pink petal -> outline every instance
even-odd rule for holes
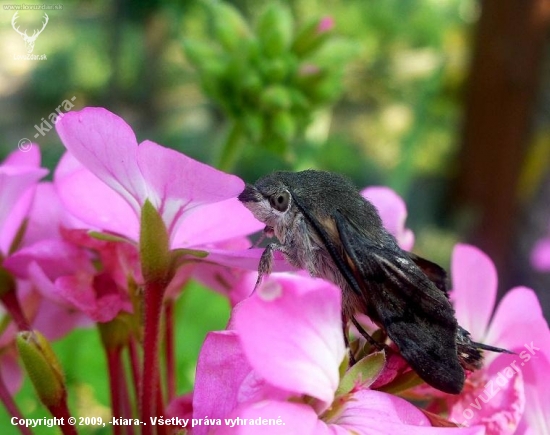
[[[31,323],[32,327],[42,332],[48,340],[52,341],[60,339],[73,329],[79,327],[89,327],[93,326],[93,322],[84,314],[71,308],[65,303],[60,296],[57,301],[55,298],[45,298],[35,290],[47,293],[49,290],[51,294],[55,293],[55,287],[38,265],[35,263],[30,265],[29,270],[31,273],[32,282],[25,280],[18,280],[18,286],[17,291],[19,299],[27,317]],[[0,340],[10,337],[14,338],[16,330],[12,335],[9,327],[1,336]]]
[[[239,388],[252,369],[245,358],[238,336],[234,331],[224,331],[222,332],[212,332],[208,334],[199,355],[197,364],[195,385],[193,399],[193,418],[203,418],[207,416],[211,418],[226,418],[238,405]],[[199,426],[193,429],[193,435],[208,434],[209,426]]]
[[[531,263],[534,268],[540,271],[550,271],[550,237],[539,240],[536,244],[531,254]]]
[[[550,387],[550,358],[546,355],[540,353],[535,355],[529,360],[523,359],[523,363],[522,372],[524,376],[526,399],[526,405],[524,419],[531,430],[532,434],[545,435],[550,435]]]
[[[2,349],[2,353],[0,355],[0,375],[9,393],[13,396],[18,392],[22,385],[23,381],[23,374],[21,369],[18,364],[18,356],[14,348],[10,349]]]
[[[121,118],[102,108],[86,108],[79,112],[69,112],[55,125],[66,148],[92,173],[123,197],[137,216],[146,199],[150,200],[160,213],[171,235],[177,230],[183,217],[191,210],[200,205],[226,200],[237,196],[244,187],[244,183],[238,177],[224,173],[177,152],[146,140],[138,146],[133,131]],[[72,211],[78,213],[78,197],[87,193],[85,182],[89,177],[73,175],[70,180],[65,170],[59,174],[65,181],[63,188],[71,193]],[[99,189],[100,198],[95,198],[101,207],[107,208],[107,193]],[[103,213],[102,218],[112,221],[118,217],[116,211]],[[84,214],[89,214],[93,207],[88,207]],[[128,234],[128,229],[121,234]]]
[[[28,215],[30,209],[35,195],[35,185],[29,185],[27,189],[21,193],[17,193],[17,199],[11,197],[12,192],[6,185],[2,186],[2,175],[0,175],[0,253],[7,255],[12,248],[12,244],[24,220]]]
[[[49,171],[39,167],[40,161],[40,155],[37,147],[33,147],[29,153],[13,152],[0,167],[0,249],[2,253],[7,253],[15,235],[28,212],[32,202],[34,194],[34,185]]]
[[[172,245],[175,247],[202,247],[229,240],[235,238],[251,234],[262,229],[265,226],[260,222],[235,198],[231,198],[226,200],[201,206],[196,208],[187,216],[175,234]]]
[[[237,306],[233,315],[234,325],[241,338],[243,348],[249,362],[256,372],[270,383],[282,389],[315,397],[321,401],[320,407],[325,410],[332,402],[339,380],[338,368],[345,354],[341,320],[340,290],[326,281],[294,275],[272,275],[250,298],[243,301]]]
[[[182,216],[198,205],[207,204],[225,200],[236,197],[244,188],[244,182],[238,177],[224,173],[212,167],[192,159],[171,149],[163,147],[151,141],[145,141],[139,145],[138,156],[138,164],[149,189],[149,199],[160,212],[171,233],[178,228]],[[228,220],[234,217],[229,214],[225,214]]]
[[[132,312],[132,307],[130,301],[120,292],[118,288],[109,276],[105,274],[96,276],[79,274],[80,275],[67,276],[58,278],[55,282],[57,294],[74,307],[87,315],[96,322],[104,323],[113,320],[121,311]]]
[[[56,129],[66,149],[90,171],[124,198],[137,214],[141,206],[149,194],[137,163],[137,152],[138,146],[135,135],[130,127],[123,119],[103,108],[88,107],[82,110],[66,113],[56,124]]]
[[[516,287],[508,292],[501,301],[498,306],[486,337],[486,343],[519,352],[525,350],[525,345],[533,342],[534,346],[545,349],[550,348],[550,332],[546,321],[543,316],[539,302],[534,292],[530,289],[523,287]],[[491,357],[490,353],[487,357]]]
[[[133,240],[138,240],[139,232],[139,214],[119,195],[83,166],[67,152],[61,160],[57,167],[54,179],[56,189],[63,204],[73,216],[86,223],[88,228],[101,231],[106,231],[125,236]]]
[[[211,264],[206,262],[198,262],[193,271],[193,277],[206,286],[220,293],[229,299],[232,307],[251,295],[257,278],[257,273],[241,269],[227,267],[215,264]]]
[[[485,426],[487,435],[510,435],[515,433],[523,414],[525,406],[525,400],[523,376],[514,365],[514,359],[507,355],[499,355],[487,369],[483,369],[485,377],[483,383],[479,387],[462,393],[458,401],[451,409],[450,420],[466,426],[481,425]]]
[[[78,271],[92,273],[94,269],[86,253],[73,245],[58,239],[49,239],[40,241],[30,246],[21,249],[4,261],[4,266],[20,278],[29,278],[28,268],[33,263],[37,263],[47,274],[50,279],[54,279],[59,276],[72,274]]]
[[[244,250],[237,250],[233,251],[221,249],[211,248],[208,251],[208,256],[206,257],[206,261],[230,267],[240,268],[257,272],[260,258],[265,248],[252,248]],[[273,272],[296,271],[296,268],[290,265],[284,258],[280,252],[275,252],[273,264]]]
[[[405,228],[405,223],[407,215],[406,205],[400,196],[391,189],[387,187],[379,186],[365,188],[361,194],[373,204],[377,209],[383,222],[384,226],[391,234],[395,236],[401,248],[405,250],[411,250],[414,243],[414,235],[411,230]]]
[[[32,324],[33,328],[38,330],[44,334],[49,341],[59,340],[75,328],[93,327],[95,324],[87,315],[79,311],[61,306],[50,300],[46,299],[42,299],[38,310],[36,316],[33,320]]]
[[[39,168],[41,163],[40,147],[36,144],[34,142],[27,152],[23,152],[18,149],[12,152],[6,157],[1,166],[15,166]]]
[[[193,410],[192,406],[193,394],[189,393],[182,396],[178,396],[169,403],[165,411],[168,417],[168,418],[175,417],[187,419],[191,419]]]
[[[318,422],[318,418],[312,408],[304,404],[268,400],[247,405],[237,409],[230,414],[227,421],[222,419],[222,426],[214,432],[217,435],[233,434],[244,435],[281,435],[285,434],[316,435],[323,435],[316,430]],[[275,424],[261,424],[263,419],[267,419],[266,422],[272,421]],[[259,425],[254,424],[250,424],[250,420],[259,422]],[[240,424],[237,424],[237,418],[242,419]],[[246,420],[246,425],[242,424],[242,420]],[[233,421],[234,427],[230,427]],[[276,424],[280,421],[280,425]]]
[[[326,16],[320,19],[317,29],[318,33],[324,33],[330,30],[334,27],[334,19],[330,16]]]
[[[374,435],[400,434],[415,435],[434,434],[465,435],[484,434],[483,427],[461,428],[438,428],[432,427],[428,419],[418,408],[401,398],[385,393],[372,390],[362,390],[353,394],[345,404],[342,411],[333,418],[327,422],[330,426],[338,426],[346,429],[351,433]]]
[[[452,277],[452,293],[451,297],[453,301],[457,319],[460,325],[470,332],[475,340],[480,341],[484,340],[488,324],[495,305],[497,286],[497,276],[495,268],[491,260],[481,251],[473,246],[458,243],[453,250],[451,267]]]
[[[79,221],[67,212],[55,190],[54,185],[50,182],[42,182],[37,185],[33,203],[28,215],[28,222],[23,241],[23,246],[28,246],[44,239],[61,238],[60,230],[61,226],[70,227],[80,225]]]
[[[387,360],[382,370],[370,386],[370,388],[378,388],[390,383],[398,376],[404,373],[406,371],[411,369],[408,364],[400,354],[395,352],[391,352],[385,356]]]

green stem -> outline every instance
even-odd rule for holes
[[[234,121],[234,122],[230,130],[224,145],[221,151],[217,166],[218,169],[227,172],[231,172],[244,148],[244,142],[242,139],[242,127],[240,121]]]

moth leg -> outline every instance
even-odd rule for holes
[[[262,233],[254,245],[255,248],[259,247],[259,246],[266,238],[270,238],[274,236],[274,232],[272,227],[268,226],[266,226],[263,231]]]
[[[379,343],[375,340],[368,333],[360,324],[354,317],[350,317],[353,324],[364,338],[366,339],[368,343],[374,347],[379,351],[383,350],[387,347],[383,344]]]
[[[254,293],[261,283],[262,280],[265,275],[269,275],[271,273],[273,264],[274,256],[274,251],[285,251],[284,246],[273,243],[269,243],[266,247],[261,256],[258,268],[258,277],[253,291]]]
[[[344,314],[342,314],[342,324],[343,334],[345,345],[348,350],[349,358],[349,366],[351,367],[357,362],[354,355],[350,345],[349,339],[348,328],[348,320]]]

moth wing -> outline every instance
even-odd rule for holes
[[[407,254],[421,270],[436,286],[438,288],[446,294],[448,294],[448,277],[446,272],[443,268],[436,264],[411,252],[407,252]]]
[[[383,325],[389,336],[399,348],[402,355],[423,380],[442,391],[454,394],[459,393],[462,389],[465,377],[464,371],[458,360],[456,343],[457,325],[453,309],[445,293],[433,284],[409,256],[396,245],[388,247],[384,244],[375,244],[360,227],[338,211],[334,215],[336,227],[343,245],[344,261],[362,292],[361,296],[368,308],[368,315]]]

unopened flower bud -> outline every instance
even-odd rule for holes
[[[273,111],[283,109],[288,109],[291,104],[291,96],[288,88],[285,87],[285,86],[273,85],[265,89],[265,90],[261,95],[261,102],[263,107],[268,111]]]
[[[292,30],[293,22],[292,17],[287,8],[281,5],[271,4],[263,13],[260,17],[257,27],[258,36],[262,44],[263,52],[269,57],[275,57],[284,53],[290,45],[292,37]]]
[[[239,11],[232,6],[221,2],[217,2],[212,4],[212,11],[214,18],[214,27],[216,36],[221,45],[226,49],[233,51],[239,49],[243,39],[250,37],[250,29]]]
[[[331,17],[324,17],[322,18],[318,18],[305,25],[298,33],[292,46],[293,51],[299,56],[302,57],[306,56],[321,46],[330,33],[330,31],[333,27],[333,21]]]
[[[128,343],[134,329],[135,317],[127,313],[121,312],[115,318],[108,322],[102,323],[98,323],[98,327],[103,344],[105,348],[110,349],[122,347]]]
[[[23,331],[18,334],[16,340],[17,346],[21,360],[38,395],[42,403],[47,407],[51,407],[60,406],[63,402],[66,394],[64,376],[60,365],[48,341],[42,334],[37,331]]]

